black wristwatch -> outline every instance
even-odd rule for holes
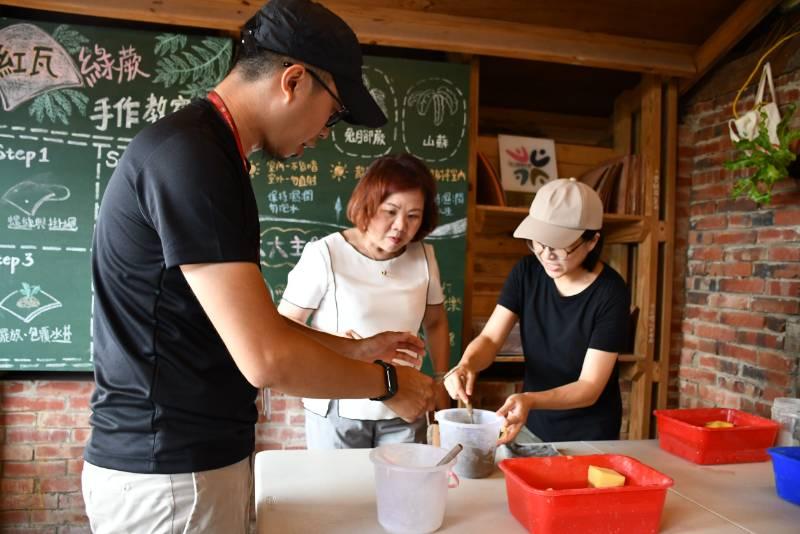
[[[368,399],[374,401],[385,401],[391,399],[397,392],[398,388],[398,384],[395,366],[379,359],[372,362],[379,365],[384,369],[384,373],[386,389],[386,393],[381,396]]]

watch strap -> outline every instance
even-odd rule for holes
[[[395,366],[379,359],[372,362],[382,367],[384,371],[384,380],[386,388],[386,393],[381,396],[368,399],[374,401],[385,401],[390,399],[397,393],[398,387],[397,376]]]

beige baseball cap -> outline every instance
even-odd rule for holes
[[[600,198],[594,189],[574,178],[552,180],[538,190],[530,207],[529,214],[514,231],[513,237],[532,240],[554,248],[565,248],[573,243],[587,230],[600,230],[603,222],[603,207]]]

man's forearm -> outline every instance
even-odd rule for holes
[[[298,332],[310,338],[316,342],[342,355],[354,358],[357,349],[357,345],[352,339],[327,333],[310,327],[283,316],[284,321],[292,328]]]
[[[341,353],[317,341],[314,335],[308,335],[307,332],[322,334],[324,338],[337,337],[312,330],[289,320],[291,329],[270,345],[266,360],[269,361],[271,387],[290,395],[317,398],[364,398],[380,396],[386,393],[382,370],[379,366],[342,357]]]

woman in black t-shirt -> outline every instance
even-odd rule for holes
[[[595,190],[574,179],[559,179],[546,184],[538,191],[527,216],[514,232],[514,237],[526,239],[533,254],[520,260],[508,276],[496,307],[481,333],[469,344],[460,361],[445,377],[445,386],[452,397],[468,403],[478,373],[490,365],[515,323],[519,320],[525,364],[523,393],[511,395],[497,413],[506,419],[507,431],[499,442],[513,441],[523,424],[544,441],[619,439],[622,412],[616,356],[627,347],[630,298],[626,283],[616,271],[599,261],[602,244],[602,204]]]

